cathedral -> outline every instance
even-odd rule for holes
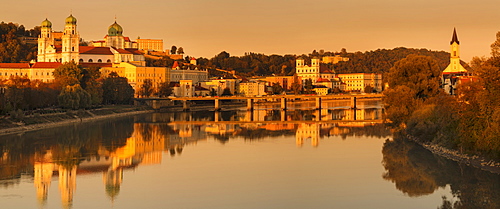
[[[91,64],[95,63],[99,66],[106,66],[115,63],[128,62],[143,66],[145,63],[144,55],[137,49],[137,43],[132,41],[127,37],[123,37],[123,30],[121,26],[115,22],[108,28],[108,33],[103,41],[91,42],[91,46],[80,46],[80,36],[77,29],[77,19],[71,15],[65,19],[65,26],[62,35],[57,35],[60,33],[52,31],[52,23],[47,19],[41,23],[41,34],[38,39],[38,49],[37,62],[61,62],[61,63],[73,61],[79,64]]]

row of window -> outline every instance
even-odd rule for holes
[[[13,75],[18,76],[24,76],[22,75],[28,76],[28,73],[24,73],[24,75],[21,71],[21,73],[15,72],[17,73],[13,73],[3,72],[5,73],[0,72],[0,76],[15,76]],[[48,76],[51,74],[48,72],[40,72],[40,75],[43,76],[44,74]],[[39,74],[39,72],[35,72],[35,75],[38,76]],[[54,74],[52,71],[52,75]]]

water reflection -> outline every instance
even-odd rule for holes
[[[443,202],[440,208],[500,208],[500,180],[499,175],[487,172],[436,156],[427,150],[401,136],[396,135],[393,140],[388,140],[384,143],[383,150],[383,164],[386,170],[382,178],[395,183],[397,189],[409,196],[416,197],[431,194],[439,188],[443,188],[449,184],[452,191],[453,198],[443,198]]]
[[[270,109],[250,112],[245,111],[157,113],[87,124],[82,124],[10,136],[2,136],[0,140],[0,187],[7,189],[22,183],[21,179],[32,179],[39,206],[44,207],[48,203],[51,184],[56,180],[62,208],[71,208],[77,188],[77,176],[92,174],[102,176],[102,183],[100,188],[112,202],[119,198],[122,184],[126,184],[127,175],[132,174],[123,171],[136,169],[140,166],[155,165],[161,164],[165,157],[175,159],[190,151],[189,146],[194,145],[201,141],[217,141],[224,145],[239,138],[248,141],[255,141],[282,136],[295,140],[296,146],[303,150],[309,147],[321,147],[324,140],[336,135],[343,140],[353,136],[362,136],[382,139],[392,137],[390,131],[381,124],[373,122],[380,119],[382,113],[380,109],[302,110],[281,111]],[[393,140],[387,140],[382,148],[384,172],[383,178],[394,183],[397,189],[411,197],[425,196],[448,185],[452,188],[454,198],[443,199],[443,207],[450,205],[456,208],[499,208],[500,187],[498,176],[449,161],[435,156],[424,149],[396,136]]]

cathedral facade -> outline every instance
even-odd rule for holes
[[[80,36],[77,29],[77,19],[71,15],[65,19],[65,25],[63,33],[60,39],[54,34],[58,34],[52,30],[52,23],[47,19],[42,22],[41,27],[41,34],[38,40],[38,49],[37,62],[59,62],[63,63],[72,61],[79,64],[88,63],[109,63],[132,62],[144,66],[145,59],[143,54],[137,48],[137,43],[132,41],[127,37],[123,37],[123,30],[121,26],[115,22],[108,29],[108,33],[103,41],[95,43],[91,42],[92,46],[80,46]]]

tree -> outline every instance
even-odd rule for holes
[[[64,63],[54,70],[54,79],[56,83],[60,84],[60,87],[63,88],[69,85],[70,86],[77,84],[81,85],[81,81],[84,75],[83,73],[83,69],[74,62],[72,61],[70,62]]]
[[[176,54],[177,48],[174,44],[171,48],[170,53],[172,54]]]
[[[58,97],[59,103],[61,107],[71,109],[75,109],[86,108],[90,107],[91,103],[91,98],[90,94],[85,91],[79,84],[75,84],[73,85],[69,85],[64,87],[61,93]]]
[[[370,85],[366,85],[368,86],[365,86],[364,92],[367,93],[373,93],[374,92],[374,88]]]
[[[223,96],[232,96],[232,94],[229,88],[225,88],[223,91],[224,92],[220,95]]]
[[[158,91],[158,96],[161,97],[167,97],[171,95],[172,93],[172,88],[171,88],[169,83],[167,82],[162,82],[164,83],[160,83]]]
[[[149,97],[153,94],[154,90],[152,80],[150,79],[145,79],[143,84],[140,86],[139,93],[138,91],[139,96],[145,97]]]
[[[279,94],[281,94],[284,90],[282,86],[279,83],[275,82],[277,83],[273,83],[272,88],[272,93],[276,95]]]
[[[440,77],[441,71],[434,60],[430,57],[418,55],[409,55],[409,56],[395,63],[394,67],[392,67],[386,77],[390,88],[384,91],[385,96],[384,100],[387,118],[397,125],[406,123],[415,110],[419,108],[425,101],[436,96],[442,91],[440,88]]]
[[[414,91],[415,95],[411,95],[416,98],[425,100],[436,95],[441,91],[440,87],[441,79],[441,70],[435,61],[431,57],[418,55],[410,55],[405,58],[395,63],[393,67],[389,71],[386,77],[390,88],[393,88],[397,86],[406,86]]]
[[[184,52],[183,47],[179,47],[177,50],[177,54],[184,54]]]
[[[130,104],[134,96],[134,91],[131,85],[128,83],[127,78],[119,77],[116,72],[112,72],[103,82],[103,102],[106,104]]]
[[[312,94],[313,90],[313,88],[314,88],[312,83],[312,79],[308,78],[310,79],[306,79],[304,83],[304,87],[306,95],[307,94]]]
[[[102,83],[101,74],[98,68],[92,67],[90,68],[84,68],[82,72],[83,75],[81,81],[81,85],[83,89],[89,93],[91,97],[91,101],[92,105],[95,105],[102,104],[103,94]]]

